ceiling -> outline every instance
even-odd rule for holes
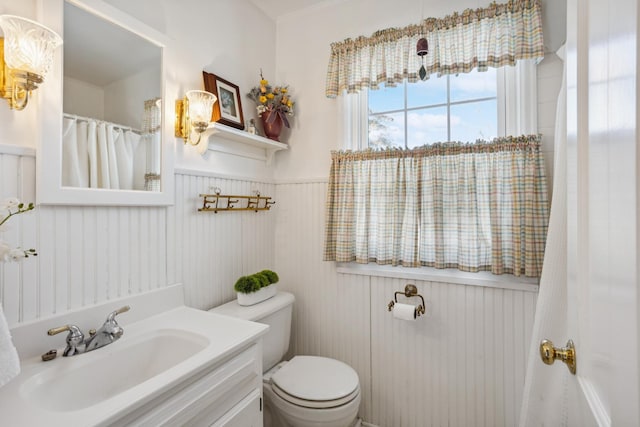
[[[542,4],[543,18],[543,30],[545,42],[545,50],[554,52],[566,41],[566,0],[541,0]],[[306,9],[324,3],[336,4],[336,0],[251,0],[252,3],[275,21],[281,16]],[[497,0],[501,3],[507,0]]]
[[[139,36],[65,1],[64,6],[64,75],[99,87],[103,87],[109,84],[129,77],[152,66],[158,69],[161,65],[161,51],[160,47]]]
[[[328,0],[251,0],[251,2],[268,16],[274,20],[281,16],[298,11],[302,10],[307,8],[327,1]]]

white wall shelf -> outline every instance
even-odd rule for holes
[[[261,136],[248,133],[248,132],[218,123],[210,123],[209,127],[202,135],[202,142],[207,141],[206,147],[198,147],[202,155],[207,149],[266,161],[267,166],[271,164],[275,152],[282,150],[286,150],[290,147],[287,144],[275,141]],[[258,150],[243,150],[228,144],[219,143],[221,139],[238,143],[245,146],[258,148],[264,150],[264,154]],[[213,136],[217,136],[214,140]]]

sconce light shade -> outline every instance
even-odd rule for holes
[[[212,93],[200,90],[191,90],[186,93],[186,97],[188,101],[189,111],[189,116],[191,120],[191,124],[197,131],[202,132],[205,130],[211,120],[213,106],[217,99]],[[200,130],[203,125],[204,129]]]
[[[58,34],[36,22],[15,16],[9,15],[0,15],[0,23],[5,39],[5,61],[8,67],[40,75],[44,79],[52,64],[54,50],[62,44],[62,39]]]
[[[192,90],[187,92],[184,99],[176,101],[176,114],[175,135],[184,139],[185,145],[188,141],[192,145],[199,145],[201,134],[207,129],[212,117],[213,104],[218,100],[212,93],[200,90]],[[194,141],[191,137],[192,131],[196,131],[198,138]]]
[[[62,38],[53,31],[38,23],[25,18],[9,15],[0,15],[0,26],[4,35],[4,39],[0,39],[0,81],[0,96],[8,100],[11,108],[21,110],[26,107],[30,92],[38,87],[43,81],[53,62],[54,50],[62,44]]]

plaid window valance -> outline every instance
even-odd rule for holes
[[[513,0],[503,4],[494,3],[487,8],[474,10],[469,9],[460,14],[456,13],[441,19],[429,18],[416,25],[400,28],[392,28],[376,32],[372,36],[346,40],[332,44],[326,82],[326,97],[334,97],[346,91],[351,93],[368,88],[377,89],[381,83],[392,86],[406,79],[413,82],[417,81],[417,74],[423,60],[416,55],[416,43],[422,36],[429,42],[429,53],[424,57],[427,73],[449,74],[466,73],[477,67],[481,72],[488,68],[515,64],[518,59],[543,59],[544,53],[540,0]]]
[[[490,271],[495,274],[509,273],[519,276],[539,277],[542,267],[548,220],[548,204],[545,168],[540,148],[541,136],[527,136],[498,138],[490,142],[462,143],[442,143],[411,150],[361,151],[333,151],[327,202],[324,259],[328,261],[388,264],[415,267],[455,268],[465,271]]]

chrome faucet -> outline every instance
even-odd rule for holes
[[[92,329],[89,331],[90,337],[85,340],[84,335],[76,325],[68,325],[48,330],[47,334],[51,336],[65,331],[69,331],[66,340],[67,345],[63,353],[65,357],[88,352],[112,343],[120,338],[123,334],[124,330],[115,320],[116,315],[129,311],[130,306],[124,306],[110,313],[102,326],[96,331]],[[80,348],[83,344],[85,346]]]

